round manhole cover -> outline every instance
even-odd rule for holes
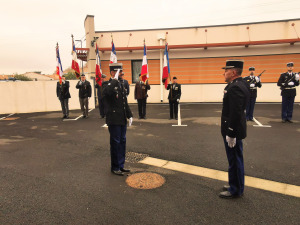
[[[152,189],[157,188],[161,186],[165,183],[165,178],[158,174],[149,172],[144,172],[146,173],[138,173],[130,175],[126,180],[126,183],[131,187],[138,189]]]

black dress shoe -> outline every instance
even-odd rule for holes
[[[282,123],[286,123],[288,121],[286,120],[282,120]]]
[[[123,176],[124,176],[123,172],[120,170],[116,171],[112,170],[111,172],[116,175]]]
[[[66,118],[66,115],[65,115],[61,118],[64,119]]]
[[[287,122],[292,123],[294,122],[291,120],[286,120]]]
[[[241,197],[243,195],[234,195],[232,194],[228,191],[223,191],[225,192],[221,192],[219,195],[220,198],[230,199],[235,198]]]
[[[84,116],[83,114],[83,118],[86,118],[85,114]]]
[[[69,116],[64,117],[67,119],[69,119]]]
[[[231,187],[228,185],[224,185],[222,189],[224,190],[222,191],[229,191],[227,190]]]
[[[125,172],[130,172],[130,170],[128,169],[121,168],[120,171]]]

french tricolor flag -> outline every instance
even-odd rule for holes
[[[77,61],[77,55],[75,46],[73,38],[72,41],[72,64],[71,68],[73,69],[75,73],[77,78],[81,77],[80,76],[80,72],[79,65]]]
[[[99,86],[102,86],[102,82],[101,75],[102,77],[101,64],[100,58],[99,51],[96,43],[96,67],[95,71],[96,77],[96,81]]]
[[[168,79],[170,75],[169,57],[168,56],[168,46],[167,42],[165,46],[164,59],[164,64],[163,69],[162,82],[164,83],[165,87],[166,89],[168,85]]]
[[[143,58],[141,71],[142,81],[145,82],[146,82],[146,81],[149,77],[148,70],[147,59],[146,50],[146,46],[144,43],[144,54]]]
[[[63,72],[61,61],[59,51],[59,47],[57,42],[56,53],[56,61],[57,59],[56,73],[59,77],[59,81],[61,85],[62,82],[62,78]]]
[[[115,48],[113,41],[112,42],[112,49],[110,59],[110,63],[117,63],[117,58]]]

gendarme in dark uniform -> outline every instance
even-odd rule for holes
[[[103,93],[107,107],[106,117],[106,121],[110,135],[110,142],[111,164],[111,173],[122,176],[124,172],[129,172],[131,171],[124,168],[126,149],[126,137],[127,123],[127,119],[129,119],[129,126],[131,126],[132,120],[132,113],[129,107],[127,100],[127,94],[125,89],[122,83],[116,76],[122,72],[122,63],[110,63],[110,69],[111,77],[107,84],[103,89]]]
[[[173,119],[173,111],[174,113],[176,121],[178,118],[178,106],[181,95],[181,85],[177,83],[177,77],[173,77],[173,83],[168,84],[167,89],[168,90],[170,90],[169,93],[168,97],[169,101],[170,115],[170,119]]]
[[[61,103],[62,110],[63,116],[62,118],[69,118],[69,103],[68,105],[69,98],[71,98],[69,90],[70,86],[69,81],[66,81],[65,79],[65,75],[63,75],[62,77],[62,81],[61,85],[59,81],[57,82],[57,86],[56,90],[57,96],[59,99]]]
[[[250,95],[249,85],[245,82],[241,76],[244,62],[240,60],[227,60],[226,63],[224,75],[225,80],[228,84],[224,90],[223,105],[221,121],[221,131],[225,146],[229,167],[228,171],[229,179],[229,186],[224,186],[223,189],[219,196],[223,198],[233,198],[242,196],[244,189],[244,173],[243,150],[243,144],[242,139],[246,138],[246,118],[245,111]]]
[[[253,121],[253,117],[254,109],[256,101],[257,95],[257,88],[261,88],[262,84],[261,83],[260,77],[254,75],[255,68],[254,67],[250,67],[249,69],[250,73],[250,76],[245,77],[244,80],[249,84],[250,88],[250,96],[249,101],[246,108],[246,120],[249,121]]]
[[[287,63],[287,67],[288,71],[286,73],[282,73],[277,83],[277,86],[281,87],[282,104],[282,115],[281,113],[282,121],[283,123],[288,122],[292,123],[292,118],[294,102],[296,94],[296,86],[299,86],[299,74],[293,72],[294,62],[289,62],[291,63]]]

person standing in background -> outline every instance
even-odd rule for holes
[[[174,76],[173,79],[173,83],[168,84],[167,89],[167,90],[171,90],[169,92],[168,98],[169,100],[170,114],[170,119],[173,119],[173,112],[175,116],[176,121],[178,118],[178,106],[181,95],[181,85],[177,83],[177,77]]]
[[[69,117],[69,98],[71,98],[69,90],[70,86],[69,81],[66,81],[65,75],[63,75],[62,77],[62,81],[61,85],[59,81],[58,80],[57,85],[56,92],[57,96],[59,99],[61,104],[63,116],[62,118],[65,119],[65,118],[68,119]]]
[[[98,103],[100,116],[102,118],[104,118],[106,114],[105,111],[105,102],[103,96],[103,86],[105,86],[105,80],[106,76],[107,75],[103,74],[101,75],[102,85],[101,87],[98,83],[95,86],[95,88],[97,88]]]
[[[257,88],[261,88],[262,84],[261,83],[260,77],[256,76],[254,76],[255,70],[254,66],[249,68],[250,73],[251,74],[243,79],[249,84],[250,88],[250,96],[249,101],[246,108],[246,120],[249,121],[253,121],[253,117],[254,109],[256,101],[257,95]]]
[[[81,110],[83,114],[83,118],[88,118],[88,113],[89,109],[88,105],[89,103],[89,99],[91,96],[91,87],[90,82],[86,80],[86,78],[84,74],[81,75],[81,80],[77,83],[76,88],[79,89],[79,100],[81,108]]]
[[[151,88],[148,82],[148,80],[145,82],[142,81],[142,77],[140,73],[139,75],[139,79],[140,79],[137,83],[136,81],[134,97],[136,99],[138,103],[139,119],[146,119],[146,107],[148,94],[147,93],[150,88]]]

